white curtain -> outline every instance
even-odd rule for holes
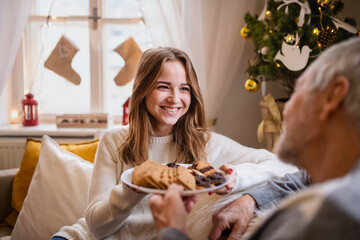
[[[32,2],[31,0],[0,0],[0,97],[3,91],[10,74],[21,39],[23,35],[24,29],[29,15]]]
[[[182,49],[188,54],[192,61],[196,70],[205,102],[207,120],[211,120],[216,119],[226,96],[230,89],[232,83],[236,78],[245,42],[240,35],[240,30],[244,25],[244,17],[246,13],[254,9],[258,1],[232,0],[141,0],[142,8],[146,24],[151,34],[155,46],[170,46]]]

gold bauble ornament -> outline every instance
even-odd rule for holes
[[[253,78],[248,79],[245,83],[245,89],[250,92],[256,92],[259,88],[259,84],[257,80]]]
[[[244,38],[249,38],[249,35],[248,34],[250,30],[247,26],[246,26],[242,28],[240,32],[240,35]]]
[[[273,13],[269,10],[268,9],[265,13],[265,17],[268,19],[271,18],[272,14]]]

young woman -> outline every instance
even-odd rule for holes
[[[206,126],[203,101],[200,91],[196,74],[190,59],[183,51],[172,48],[158,48],[148,50],[144,52],[139,62],[133,88],[129,118],[129,126],[106,131],[101,138],[99,143],[89,191],[89,204],[85,215],[87,226],[93,237],[97,239],[112,237],[119,239],[150,239],[155,233],[152,216],[148,205],[148,194],[134,192],[127,186],[121,182],[121,174],[126,170],[140,164],[148,159],[162,163],[176,162],[183,163],[194,163],[200,160],[206,160],[217,169],[224,164],[233,164],[233,168],[225,168],[229,173],[233,172],[232,176],[236,176],[232,184],[228,184],[228,188],[235,192],[253,185],[258,184],[274,175],[283,175],[289,168],[275,159],[274,155],[264,150],[257,150],[245,147],[223,136],[209,131]]]

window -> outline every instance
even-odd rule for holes
[[[39,104],[40,120],[55,114],[65,114],[78,113],[82,114],[103,112],[115,116],[122,116],[122,104],[131,96],[132,82],[122,87],[116,85],[114,79],[125,63],[119,54],[113,50],[129,37],[133,37],[143,52],[152,45],[151,39],[144,23],[139,0],[51,0],[34,0],[34,2],[23,39],[23,47],[18,50],[24,54],[18,54],[14,69],[23,69],[23,77],[14,77],[13,81],[23,81],[19,85],[23,94],[31,90]],[[81,76],[81,82],[78,86],[74,84],[45,67],[44,64],[63,34],[80,50],[74,56],[71,62],[71,68]]]

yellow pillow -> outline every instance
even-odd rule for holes
[[[14,178],[13,184],[12,197],[12,207],[19,213],[22,207],[23,203],[28,191],[32,177],[39,159],[41,145],[41,141],[28,138],[25,146],[25,150],[21,164],[18,172]],[[93,163],[95,156],[99,140],[95,140],[89,142],[74,144],[59,144],[63,149],[73,153],[88,161]]]

